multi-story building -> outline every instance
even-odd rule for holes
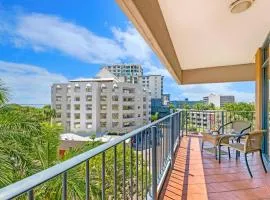
[[[139,81],[139,77],[142,77],[143,75],[143,70],[141,66],[142,65],[134,64],[114,64],[116,65],[111,65],[103,66],[102,69],[106,69],[107,70],[113,74],[119,79],[125,82],[134,83],[138,83]]]
[[[138,84],[134,84],[125,82],[121,82],[115,77],[110,78],[108,77],[105,78],[99,77],[100,78],[73,80],[63,84],[53,84],[52,89],[52,107],[55,108],[57,113],[56,118],[56,122],[61,124],[65,127],[65,131],[78,132],[85,132],[89,133],[94,132],[102,133],[107,132],[125,133],[150,122],[151,104],[150,93]]]
[[[230,103],[234,103],[235,101],[235,97],[231,95],[222,95],[210,94],[208,97],[208,102],[209,104],[212,103],[216,106],[214,107],[223,107],[225,104]]]
[[[149,89],[151,92],[151,98],[154,99],[162,99],[163,93],[163,79],[164,77],[160,75],[146,75],[148,76],[143,76],[139,79],[140,81],[139,83],[144,87]]]
[[[154,99],[162,99],[163,91],[163,79],[164,77],[160,75],[150,75],[144,76],[143,74],[143,70],[141,66],[142,65],[130,64],[116,64],[118,65],[113,65],[103,66],[102,69],[106,69],[114,75],[120,80],[124,82],[134,83],[134,84],[138,83],[151,91],[151,98]]]
[[[168,106],[170,103],[170,94],[163,94],[162,97],[162,104],[166,106]]]
[[[203,102],[207,104],[208,104],[209,98],[210,97],[206,96],[204,97],[203,98]]]

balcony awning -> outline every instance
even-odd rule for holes
[[[244,81],[255,81],[255,61],[254,57],[257,50],[262,44],[270,29],[270,20],[269,16],[270,0],[263,0],[255,1],[249,9],[244,12],[236,14],[231,13],[229,6],[235,0],[139,0],[117,0],[119,5],[160,59],[177,82],[182,84],[201,83],[227,82]]]

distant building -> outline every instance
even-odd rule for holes
[[[170,110],[168,106],[164,106],[162,103],[162,100],[160,99],[151,99],[151,114],[154,115],[157,111],[159,114],[159,116],[157,117],[162,118],[166,116],[166,115],[170,114]]]
[[[154,99],[162,99],[163,93],[163,79],[164,77],[160,75],[149,75],[145,76],[142,76],[140,79],[140,84],[144,87],[148,88],[151,92],[151,98]]]
[[[170,103],[170,94],[163,94],[162,97],[162,104],[168,106]]]
[[[222,95],[210,94],[208,97],[208,102],[209,104],[212,103],[216,106],[214,107],[223,107],[225,104],[230,103],[234,103],[235,101],[235,97],[231,95]]]
[[[141,85],[123,82],[106,70],[101,70],[97,78],[89,79],[72,80],[67,83],[52,84],[52,107],[56,109],[56,122],[63,125],[65,127],[65,131],[78,133],[83,132],[97,132],[101,133],[108,132],[126,133],[150,122],[151,106],[151,102],[149,90],[144,89]]]
[[[144,76],[143,71],[141,65],[135,64],[115,64],[117,65],[112,65],[104,66],[101,68],[107,70],[113,74],[121,81],[135,84],[138,83],[144,87],[145,88],[150,90],[152,99],[157,98],[161,99],[163,94],[163,76],[159,75],[150,75]]]
[[[143,75],[143,70],[141,66],[142,65],[134,64],[114,64],[116,65],[111,65],[103,66],[102,69],[106,69],[107,70],[113,74],[120,80],[124,82],[133,83],[138,83],[139,81],[139,77],[142,77]]]
[[[206,104],[208,104],[209,98],[208,96],[204,97],[203,98],[203,102]]]
[[[205,103],[202,101],[190,101],[187,99],[186,99],[183,101],[177,100],[169,102],[172,104],[177,108],[183,109],[184,107],[185,109],[185,105],[186,105],[192,108],[195,104],[201,103]]]

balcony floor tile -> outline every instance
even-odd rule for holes
[[[206,199],[213,200],[241,200],[270,199],[270,171],[266,174],[264,173],[261,162],[257,153],[248,155],[248,159],[253,176],[253,178],[250,178],[246,167],[243,155],[242,154],[240,160],[236,161],[234,152],[231,152],[233,157],[229,160],[228,155],[222,155],[222,161],[220,165],[215,159],[214,155],[207,151],[201,152],[200,137],[183,137],[180,146],[177,151],[175,162],[173,168],[169,173],[163,186],[159,199],[178,200],[188,200],[186,199],[202,200]]]

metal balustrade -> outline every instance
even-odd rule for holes
[[[100,156],[101,161],[100,172],[99,176],[101,180],[99,199],[157,199],[168,171],[174,160],[174,154],[182,135],[194,132],[198,133],[204,131],[214,129],[221,125],[234,120],[245,120],[250,121],[254,126],[255,116],[255,112],[211,110],[206,111],[186,110],[180,110],[157,121],[135,130],[110,142],[106,143],[38,173],[8,186],[4,188],[0,189],[0,199],[11,199],[17,197],[22,197],[30,199],[38,198],[43,199],[39,192],[40,187],[50,183],[50,180],[57,178],[62,178],[62,191],[61,195],[62,199],[75,199],[69,191],[68,180],[72,178],[71,171],[78,166],[83,166],[85,171],[84,186],[85,184],[85,199],[90,199],[92,192],[90,187],[93,182],[91,167],[91,162],[95,157]],[[112,180],[111,190],[109,190],[106,181],[106,174],[108,169],[114,170],[110,178]],[[110,150],[114,153],[111,161],[106,157]],[[118,153],[123,153],[122,160],[119,160],[120,154]]]
[[[185,134],[202,132],[204,131],[215,130],[220,126],[229,122],[237,120],[241,120],[248,121],[252,124],[252,128],[254,128],[255,122],[255,112],[253,111],[236,111],[214,110],[199,110],[201,111],[195,110],[185,110],[184,112],[183,110],[182,124],[182,128],[185,133]],[[224,127],[226,128],[221,131],[225,132],[223,131],[231,131],[227,129],[230,127]]]
[[[53,178],[61,178],[62,189],[61,196],[62,199],[75,199],[72,192],[69,191],[68,182],[72,178],[72,170],[79,166],[84,167],[85,173],[84,183],[85,187],[85,199],[90,199],[91,193],[90,184],[94,181],[91,177],[91,161],[99,155],[101,158],[101,172],[99,176],[101,180],[100,193],[99,199],[156,199],[164,181],[167,173],[174,159],[174,153],[180,140],[181,134],[181,119],[184,111],[178,111],[163,118],[131,132],[112,141],[101,145],[88,151],[47,169],[8,186],[0,189],[0,199],[12,199],[18,197],[32,199],[36,198],[40,199],[44,199],[39,191],[45,187]],[[114,182],[110,186],[114,188],[109,191],[106,181],[106,173],[108,169],[113,169],[113,174],[110,178]],[[113,159],[109,162],[106,156],[111,150],[113,153]],[[122,152],[123,154],[122,160],[117,159]],[[121,164],[119,168],[119,161]]]

